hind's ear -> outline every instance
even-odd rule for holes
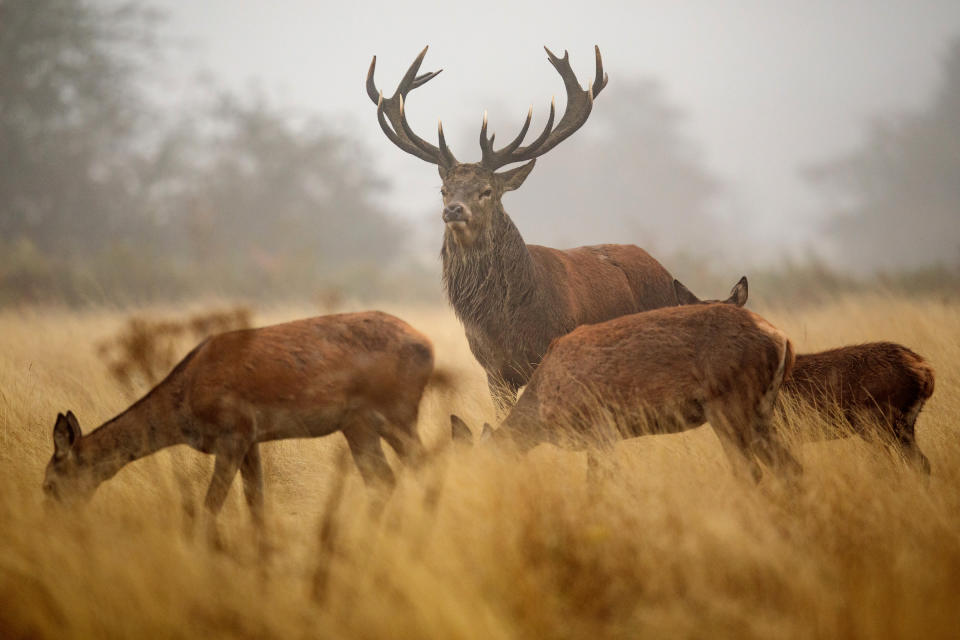
[[[451,436],[454,443],[472,443],[472,434],[469,428],[464,421],[454,414],[450,414],[451,430]]]
[[[480,442],[485,441],[490,439],[493,435],[493,431],[489,424],[490,423],[484,423],[481,433],[480,438]]]
[[[81,435],[81,430],[78,422],[71,410],[66,415],[62,414],[58,415],[53,431],[53,437],[55,449],[54,457],[61,458],[67,455],[80,439]]]
[[[743,276],[733,288],[732,288],[730,296],[726,302],[734,304],[740,308],[746,304],[748,297],[748,282],[746,276]]]
[[[685,286],[676,279],[674,279],[673,284],[677,300],[679,305],[687,305],[700,304],[701,300]]]

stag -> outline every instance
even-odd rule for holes
[[[906,460],[926,474],[930,474],[930,462],[916,443],[915,424],[921,410],[934,391],[935,381],[934,371],[924,358],[906,347],[888,341],[845,346],[812,354],[798,354],[792,374],[784,381],[779,410],[785,416],[784,403],[793,403],[816,411],[827,424],[835,423],[838,416],[851,427],[849,431],[836,427],[822,436],[837,438],[853,433],[869,439],[878,434],[892,443]],[[680,304],[708,304],[718,302],[743,306],[747,299],[747,284],[745,276],[736,286],[727,300],[701,300],[678,281],[674,281]]]
[[[785,335],[756,314],[732,305],[676,306],[621,317],[597,324],[581,326],[554,341],[514,408],[491,437],[496,443],[508,443],[523,453],[543,441],[573,449],[588,449],[590,468],[596,468],[596,451],[620,439],[685,431],[709,421],[736,471],[746,467],[756,481],[762,476],[761,462],[779,471],[797,475],[802,468],[772,429],[771,420],[777,393],[793,362],[793,348]],[[469,439],[469,430],[459,417],[450,416],[453,440]],[[602,428],[612,418],[614,432]]]
[[[239,468],[245,496],[257,529],[263,529],[263,476],[258,443],[279,439],[317,437],[342,431],[365,483],[390,489],[395,480],[379,441],[384,438],[406,462],[416,463],[423,458],[423,447],[416,430],[419,400],[433,372],[433,352],[430,340],[398,318],[378,311],[316,317],[257,329],[245,329],[215,335],[200,343],[155,387],[125,411],[84,436],[73,411],[58,415],[53,431],[54,453],[47,467],[43,489],[53,499],[70,502],[88,499],[99,485],[129,463],[175,444],[186,444],[199,451],[215,455],[215,467],[205,498],[205,506],[214,516],[220,511]]]
[[[599,49],[595,48],[596,72],[590,87],[582,89],[570,65],[568,53],[561,58],[546,49],[549,62],[559,73],[566,88],[566,109],[556,125],[553,100],[543,132],[527,145],[523,145],[532,120],[532,106],[516,138],[497,150],[484,113],[480,134],[481,162],[459,163],[446,143],[441,122],[438,126],[438,147],[415,134],[405,118],[405,103],[409,92],[434,78],[440,71],[417,75],[428,48],[424,48],[404,75],[392,97],[386,99],[374,83],[375,55],[366,79],[367,94],[377,106],[377,116],[383,132],[398,148],[438,167],[442,182],[444,235],[441,253],[443,284],[449,301],[464,326],[470,349],[485,371],[491,395],[501,414],[516,401],[517,390],[526,384],[552,341],[582,325],[677,303],[670,273],[644,250],[634,245],[609,244],[561,250],[526,244],[501,202],[504,194],[521,186],[539,158],[581,128],[591,112],[594,99],[607,84]],[[498,172],[502,167],[523,162],[520,166]]]

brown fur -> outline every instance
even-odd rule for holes
[[[916,444],[915,423],[920,411],[933,392],[935,381],[933,369],[922,357],[904,346],[888,342],[876,342],[839,348],[812,354],[800,354],[792,376],[785,381],[783,389],[786,396],[833,417],[833,411],[838,408],[855,433],[867,436],[877,427],[899,447],[906,458],[925,472],[930,472],[929,461]]]
[[[933,369],[922,357],[904,346],[888,342],[875,342],[838,348],[813,354],[798,354],[792,375],[784,381],[782,397],[800,403],[821,413],[828,422],[834,420],[837,409],[855,433],[865,436],[872,435],[871,430],[878,427],[882,434],[890,438],[908,460],[926,473],[930,471],[929,461],[916,444],[915,422],[923,406],[934,391],[935,378]],[[746,279],[742,278],[726,303],[741,306],[746,302]],[[674,282],[681,304],[705,304],[678,282]],[[733,295],[741,283],[743,287],[743,296]],[[845,434],[838,430],[827,435],[839,437]]]
[[[446,228],[442,252],[443,282],[450,302],[464,326],[472,352],[487,373],[492,396],[503,406],[514,403],[517,390],[527,383],[551,341],[579,326],[677,303],[671,274],[647,252],[633,245],[601,245],[562,250],[526,244],[500,202],[503,191],[520,186],[516,173],[497,174],[479,165],[458,165],[443,173]]]
[[[59,416],[54,429],[55,454],[47,469],[44,490],[56,497],[86,497],[127,463],[171,445],[185,444],[216,457],[214,474],[207,493],[206,505],[214,514],[220,510],[234,475],[240,470],[247,500],[258,524],[262,524],[262,474],[257,443],[271,440],[321,436],[342,431],[365,481],[393,485],[393,475],[384,457],[379,438],[384,438],[405,460],[416,462],[424,451],[416,430],[419,400],[434,368],[431,341],[398,318],[377,311],[316,317],[262,328],[233,331],[208,338],[183,359],[164,380],[130,408],[84,437],[72,412]]]
[[[790,340],[760,317],[737,307],[719,304],[700,307],[672,307],[621,317],[598,324],[585,325],[554,341],[517,403],[494,437],[511,440],[524,450],[544,441],[576,448],[594,446],[608,436],[628,438],[649,434],[678,432],[710,422],[732,462],[746,462],[754,477],[761,475],[757,459],[775,467],[797,472],[801,466],[779,441],[770,424],[775,398],[783,378],[791,370],[793,355]],[[617,432],[612,434],[597,433],[597,409],[615,416]],[[462,424],[454,423],[454,434],[463,434]]]

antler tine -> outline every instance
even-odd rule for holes
[[[519,146],[528,129],[532,112],[528,117],[520,136],[501,150],[494,152],[491,148],[488,152],[482,139],[483,161],[484,165],[494,169],[513,163],[529,160],[544,154],[571,135],[586,122],[592,109],[593,98],[606,86],[609,77],[604,73],[599,48],[595,46],[596,67],[594,80],[585,90],[581,87],[570,64],[568,51],[564,51],[563,57],[557,57],[549,48],[544,47],[550,63],[557,70],[564,82],[567,98],[566,110],[554,130],[553,126],[555,115],[555,102],[551,100],[551,109],[547,124],[540,136],[524,148]],[[485,125],[481,136],[485,139]]]
[[[517,155],[522,155],[526,153],[526,150],[532,150],[534,151],[542,145],[547,139],[551,133],[555,117],[555,98],[552,97],[548,119],[543,131],[531,144],[517,151]]]
[[[416,77],[412,83],[411,90],[417,88],[421,86],[430,80],[435,77],[444,70],[441,68],[434,72],[429,72]]]
[[[384,101],[381,91],[378,103],[377,116],[381,128],[390,141],[403,150],[428,162],[437,163],[436,157],[432,154],[412,144],[409,140],[400,137],[388,123],[385,116]]]
[[[439,153],[439,149],[417,135],[409,125],[405,116],[404,103],[403,94],[399,94],[399,101],[400,122],[403,132],[410,141],[419,148],[426,153]]]
[[[375,104],[379,104],[379,101],[382,97],[382,92],[376,88],[374,80],[374,75],[376,63],[376,55],[374,55],[370,64],[366,80],[366,90],[368,95]]]
[[[533,107],[531,105],[528,110],[528,113],[523,126],[518,134],[513,141],[512,141],[501,150],[500,153],[510,153],[520,146],[528,131],[532,120]]]
[[[429,48],[425,46],[407,70],[399,83],[393,97],[384,99],[381,91],[377,90],[374,79],[376,56],[371,61],[366,80],[366,91],[371,100],[378,105],[378,120],[383,131],[392,142],[403,150],[431,163],[449,166],[451,161],[455,163],[449,148],[442,150],[416,135],[406,121],[404,109],[404,100],[410,91],[421,86],[439,74],[443,69],[418,75],[419,68]]]
[[[418,77],[417,73],[427,52],[429,47],[425,46],[423,50],[418,55],[405,73],[398,86],[396,94],[404,96],[412,89],[421,85],[416,84],[417,80],[426,76],[431,75],[430,73],[424,74]],[[431,78],[425,78],[420,84],[424,83]]]
[[[599,48],[596,44],[595,46],[595,56],[596,64],[594,81],[591,86],[592,96],[594,99],[598,95],[607,84],[609,77],[603,70],[602,60]]]
[[[441,154],[442,154],[446,162],[446,166],[452,166],[458,163],[446,143],[442,126],[442,121],[438,121],[438,136]]]
[[[498,159],[507,156],[519,147],[528,132],[532,119],[532,113],[533,109],[531,105],[528,111],[525,121],[519,133],[513,140],[500,150],[494,151],[493,144],[495,137],[495,133],[490,135],[488,140],[486,136],[487,126],[487,115],[485,111],[480,136],[480,143],[482,154],[481,164],[500,166]]]
[[[488,120],[487,111],[484,111],[479,140],[483,159],[486,159],[492,156],[493,152],[493,142],[496,134],[494,134],[487,138]]]

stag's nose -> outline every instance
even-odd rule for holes
[[[458,222],[464,222],[467,218],[466,210],[462,203],[456,202],[445,207],[443,211],[442,218],[445,223]]]

